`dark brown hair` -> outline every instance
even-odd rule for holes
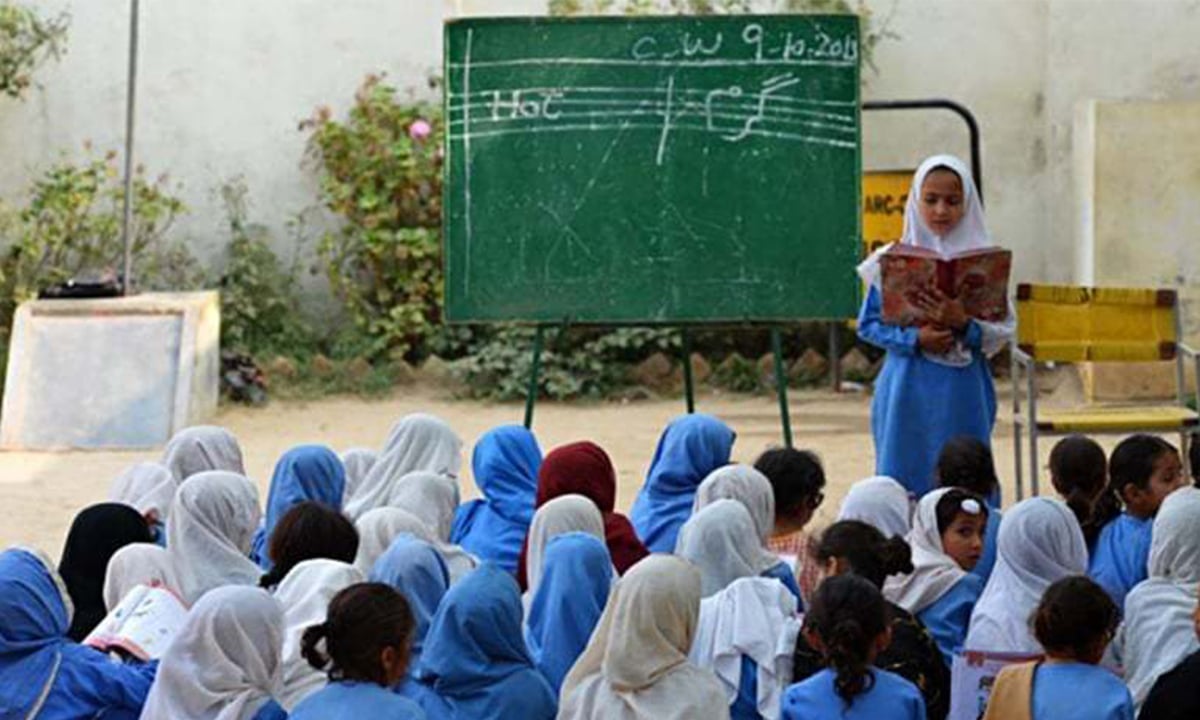
[[[415,627],[415,622],[408,603],[402,594],[386,584],[373,582],[352,585],[342,590],[329,603],[326,622],[306,628],[301,641],[301,654],[312,667],[322,671],[329,665],[328,676],[331,681],[346,680],[362,681],[385,685],[387,680],[381,661],[382,650],[389,647],[401,648],[406,657]],[[323,651],[318,646],[322,640],[326,646]]]
[[[980,510],[980,516],[986,520],[989,511],[986,503],[982,497],[965,489],[954,487],[947,491],[938,501],[935,508],[939,536],[944,534],[959,514],[970,514],[961,508],[965,501],[973,500],[979,504]]]
[[[1032,617],[1034,635],[1046,652],[1081,660],[1094,650],[1098,641],[1109,639],[1119,623],[1119,614],[1115,603],[1099,585],[1085,576],[1072,576],[1059,580],[1048,587]]]
[[[805,624],[820,637],[826,662],[836,674],[834,685],[836,693],[844,699],[848,707],[853,704],[854,698],[870,689],[875,682],[870,670],[870,653],[875,640],[888,629],[890,620],[888,607],[879,589],[869,581],[852,573],[825,579],[818,588],[805,619]]]
[[[1135,434],[1124,439],[1114,449],[1109,459],[1109,485],[1102,495],[1093,515],[1093,521],[1101,528],[1119,515],[1124,504],[1123,491],[1128,484],[1144,490],[1148,488],[1150,480],[1154,473],[1154,467],[1159,458],[1169,453],[1177,453],[1175,447],[1161,438],[1147,434]]]
[[[1108,515],[1113,505],[1119,514],[1119,503],[1113,504],[1114,498],[1104,496],[1108,472],[1108,462],[1103,448],[1092,439],[1082,435],[1070,435],[1057,442],[1050,453],[1049,464],[1051,482],[1078,520],[1090,548],[1103,526],[1097,525],[1094,518],[1103,502],[1103,515]]]
[[[813,557],[822,565],[832,558],[842,558],[848,562],[851,572],[866,579],[878,588],[882,588],[885,578],[891,574],[912,573],[911,550],[907,542],[899,537],[885,538],[877,528],[858,520],[843,520],[835,523],[825,530],[813,550]]]
[[[271,570],[260,579],[260,586],[270,588],[281,582],[295,565],[310,559],[327,559],[353,563],[358,552],[359,538],[356,528],[341,512],[319,502],[307,501],[295,505],[284,514],[275,527],[269,540],[268,555],[273,564]]]
[[[960,435],[952,438],[943,445],[937,460],[936,470],[939,487],[957,487],[965,489],[985,498],[989,496],[999,488],[999,481],[995,468],[993,455],[988,445],[973,436]]]
[[[820,459],[814,452],[789,448],[773,448],[764,452],[754,463],[754,468],[767,477],[773,489],[777,516],[787,516],[798,512],[806,505],[813,508],[826,483],[825,473]]]

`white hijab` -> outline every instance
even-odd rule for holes
[[[758,673],[756,695],[758,713],[767,720],[776,720],[780,717],[782,693],[791,682],[793,674],[793,653],[800,627],[795,596],[780,582],[774,578],[749,577],[736,580],[723,590],[702,600],[696,636],[688,659],[698,667],[711,669],[723,684],[727,706],[736,700],[741,683],[742,656],[748,657],[756,663]]]
[[[354,564],[357,569],[365,576],[369,575],[377,559],[388,549],[395,538],[402,533],[408,533],[433,545],[435,541],[429,526],[417,516],[402,509],[391,507],[381,507],[368,511],[355,524],[359,534],[359,545]]]
[[[253,536],[261,517],[256,488],[246,477],[231,472],[209,471],[192,476],[179,487],[171,512],[171,521],[167,527],[168,550],[185,602],[192,604],[208,591],[223,585],[255,585],[261,576],[261,569],[248,558]]]
[[[431,542],[445,560],[452,585],[478,565],[478,560],[459,546],[450,543],[449,539],[456,511],[460,503],[460,493],[457,480],[447,476],[425,471],[417,471],[403,476],[390,490],[385,505],[399,508],[425,520],[431,527],[435,538]]]
[[[180,585],[171,556],[164,548],[148,543],[135,543],[123,547],[111,557],[107,566],[103,589],[103,596],[106,608],[111,612],[129,592],[139,586],[162,586],[181,596]]]
[[[370,510],[383,505],[394,484],[409,473],[424,470],[456,478],[461,468],[462,441],[444,421],[431,415],[413,414],[401,419],[393,428],[377,460],[352,494],[346,493],[345,512],[355,521]]]
[[[915,615],[935,603],[961,579],[966,573],[955,560],[945,553],[937,520],[937,503],[953,488],[941,488],[926,494],[918,504],[915,515],[915,524],[906,538],[912,553],[913,572],[907,575],[890,576],[885,582],[883,593],[888,600],[902,607]]]
[[[162,463],[173,475],[177,483],[181,483],[193,475],[208,471],[225,471],[245,476],[242,453],[236,437],[226,429],[215,426],[196,426],[183,429],[170,440],[165,448]]]
[[[131,466],[115,479],[110,489],[109,500],[131,506],[144,516],[154,514],[160,522],[165,524],[178,484],[170,470],[160,464],[151,462],[143,462]]]
[[[966,649],[979,651],[1026,654],[1041,654],[1042,648],[1032,634],[1029,621],[1048,586],[1066,576],[1086,574],[1088,554],[1084,538],[1077,520],[1069,508],[1059,500],[1036,496],[1020,502],[1004,513],[998,533],[996,564],[984,591],[975,606],[965,644]]]
[[[875,527],[887,538],[894,537],[906,538],[911,530],[913,504],[907,490],[894,479],[886,476],[875,476],[854,483],[843,500],[839,511],[838,520],[857,520]]]
[[[1197,585],[1200,581],[1200,490],[1186,486],[1175,491],[1164,500],[1153,523],[1148,569],[1149,577],[1131,590],[1125,601],[1125,619],[1117,637],[1118,651],[1124,663],[1125,677],[1138,711],[1158,678],[1200,648],[1194,628],[1192,614],[1197,606]]]
[[[707,597],[721,590],[738,578],[760,575],[781,561],[778,557],[764,549],[750,514],[743,504],[735,500],[721,499],[707,506],[691,517],[682,527],[678,536],[675,554],[695,564],[701,572],[703,597]]]
[[[572,532],[584,532],[604,542],[605,536],[603,516],[593,501],[585,496],[574,494],[567,494],[549,501],[536,511],[528,533],[527,568],[528,589],[523,597],[526,611],[539,586],[543,572],[543,561],[546,548],[552,539],[560,535]]]
[[[698,487],[693,505],[693,514],[715,501],[721,499],[731,499],[742,503],[750,513],[764,547],[773,533],[775,518],[775,507],[774,492],[769,480],[761,472],[750,466],[739,464],[734,464],[721,467],[711,472]]]
[[[309,627],[325,622],[329,603],[336,594],[348,586],[366,581],[365,575],[355,567],[339,561],[324,559],[314,559],[298,563],[287,575],[274,592],[274,596],[283,605],[285,630],[282,648],[283,688],[276,698],[281,706],[289,713],[305,698],[324,687],[328,682],[327,674],[313,667],[301,654],[303,634]]]
[[[697,570],[677,557],[653,554],[634,565],[615,583],[601,618],[585,650],[566,677],[562,689],[558,720],[728,720],[730,707],[721,684],[712,673],[687,662],[699,615],[701,581]]]
[[[280,690],[282,673],[280,654],[284,631],[283,609],[277,600],[261,589],[242,587],[223,587],[208,593],[191,610],[185,623],[163,657],[140,718],[146,720],[249,720]]]
[[[345,482],[343,494],[343,498],[350,498],[354,496],[367,474],[377,461],[378,455],[374,450],[363,448],[351,448],[340,455],[345,471]]]

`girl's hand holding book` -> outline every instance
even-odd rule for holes
[[[917,294],[915,299],[918,307],[925,315],[926,320],[936,326],[955,331],[961,331],[965,329],[970,319],[966,312],[963,304],[959,299],[948,296],[934,285],[930,285]]]

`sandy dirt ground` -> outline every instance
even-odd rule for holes
[[[351,397],[337,397],[311,402],[274,402],[263,408],[223,407],[213,422],[229,428],[241,441],[249,474],[259,486],[264,500],[274,462],[291,445],[322,442],[340,451],[354,446],[379,447],[394,421],[408,412],[422,411],[436,413],[456,428],[465,441],[463,497],[476,495],[469,467],[470,448],[483,431],[499,424],[521,422],[524,408],[519,404],[488,404],[448,399],[431,390],[405,388],[386,400],[366,401]],[[127,465],[145,459],[157,459],[159,452],[90,452],[50,453],[0,452],[0,548],[14,543],[40,547],[56,558],[73,515],[88,504],[104,500],[112,479]],[[682,398],[627,403],[539,403],[533,427],[544,450],[578,439],[592,439],[608,449],[619,472],[619,505],[625,509],[634,501],[664,424],[683,411]],[[873,473],[874,452],[869,429],[870,399],[866,395],[794,390],[790,397],[793,429],[797,446],[817,451],[823,459],[829,481],[826,501],[814,523],[819,526],[830,522],[848,485]],[[738,432],[734,460],[750,463],[765,448],[782,443],[776,398],[701,394],[696,409],[719,416]],[[998,469],[1004,481],[1006,502],[1013,497],[1012,435],[1004,386],[994,442]],[[1042,467],[1050,443],[1043,443]]]

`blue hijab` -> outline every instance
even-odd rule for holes
[[[403,533],[395,538],[387,550],[376,561],[369,575],[370,581],[385,583],[404,595],[413,614],[416,626],[411,645],[410,670],[418,666],[431,621],[450,585],[448,568],[440,553],[431,545],[408,533]]]
[[[64,590],[55,580],[46,564],[32,552],[17,548],[0,552],[0,718],[26,717],[52,683],[57,673],[70,624],[70,613],[64,597]]]
[[[602,614],[609,595],[613,573],[612,561],[605,543],[586,533],[572,532],[553,538],[545,550],[541,580],[531,602],[527,626],[526,639],[535,662],[557,695],[568,672],[584,650]]]
[[[495,428],[481,437],[474,450],[472,464],[474,480],[483,497],[461,505],[455,515],[450,541],[483,560],[493,562],[512,573],[516,571],[521,549],[535,510],[538,474],[542,460],[542,453],[534,435],[523,426],[509,425]]]
[[[271,481],[263,526],[256,532],[253,540],[252,555],[262,569],[270,571],[272,564],[268,556],[270,537],[276,525],[287,511],[296,505],[306,501],[319,502],[338,510],[342,508],[345,479],[345,469],[337,454],[325,446],[313,445],[302,445],[289,450],[278,461]]]
[[[485,564],[469,574],[448,591],[432,621],[417,672],[418,680],[439,697],[452,713],[444,716],[477,720],[506,720],[512,718],[527,720],[551,720],[556,714],[556,697],[533,663],[522,636],[522,613],[519,589],[511,574],[492,564]],[[424,705],[430,720],[439,720],[439,713]]]
[[[630,519],[640,539],[652,553],[671,553],[675,550],[676,538],[680,528],[690,515],[697,488],[710,472],[729,463],[735,433],[719,419],[709,415],[696,413],[675,418],[667,427],[660,439],[645,482],[631,510]]]

